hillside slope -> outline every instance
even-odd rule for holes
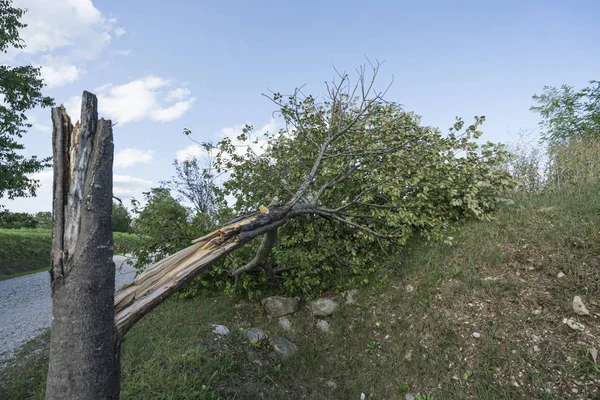
[[[340,296],[330,296],[340,302],[340,309],[329,319],[330,333],[318,332],[315,319],[304,305],[289,318],[292,330],[286,331],[276,318],[267,317],[259,304],[220,296],[166,302],[145,318],[127,335],[123,350],[123,399],[360,399],[363,392],[366,399],[403,399],[413,393],[416,399],[600,399],[600,366],[593,361],[593,349],[600,349],[600,186],[590,187],[523,196],[514,205],[498,211],[495,220],[488,222],[471,221],[462,225],[454,246],[413,242],[398,257],[398,261],[381,268],[385,278],[369,287],[361,288],[354,304],[346,304]],[[0,398],[40,398],[43,392],[44,367],[47,360],[47,338],[29,344],[12,366],[0,373]],[[267,344],[251,346],[242,331],[250,327],[260,327],[272,335],[282,335],[298,345],[299,351],[286,362],[276,357]],[[580,296],[592,315],[579,317],[572,309],[573,296]],[[214,335],[212,323],[228,326],[229,336]],[[562,321],[566,318],[582,323],[585,330],[575,331]]]

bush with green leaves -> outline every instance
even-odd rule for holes
[[[112,222],[112,228],[113,232],[132,233],[131,218],[128,211],[122,203],[113,201],[112,214],[111,218]]]
[[[134,221],[134,232],[140,236],[140,244],[133,253],[138,259],[136,264],[138,268],[157,261],[190,245],[192,240],[205,234],[209,230],[208,219],[200,213],[191,216],[188,210],[172,197],[169,190],[165,188],[153,188],[144,194],[146,206],[141,207],[140,203],[134,200],[132,201],[133,213],[136,217]]]
[[[0,210],[0,228],[11,229],[23,229],[21,228],[29,229],[38,228],[38,222],[34,215],[27,213],[15,213],[8,210]]]
[[[240,288],[251,296],[267,288],[261,281],[278,287],[280,291],[309,297],[331,287],[342,288],[368,282],[385,262],[395,262],[394,254],[412,235],[419,234],[426,238],[451,243],[455,220],[472,217],[486,219],[503,199],[503,192],[515,187],[515,180],[502,168],[509,156],[503,145],[488,143],[480,145],[476,140],[482,133],[479,128],[486,118],[477,116],[473,124],[466,126],[460,118],[446,135],[438,129],[422,125],[419,116],[383,99],[384,92],[373,89],[379,65],[373,67],[371,79],[366,78],[364,68],[356,85],[351,85],[347,74],[341,74],[339,80],[328,86],[326,95],[320,99],[304,95],[300,89],[287,96],[276,93],[269,97],[276,104],[286,126],[278,132],[267,132],[263,138],[252,137],[253,127],[247,126],[239,137],[222,139],[216,146],[215,171],[228,177],[217,191],[217,201],[234,198],[233,214],[255,215],[258,208],[263,214],[274,208],[282,214],[275,228],[266,233],[260,243],[256,241],[230,256],[209,273],[220,287],[229,292]],[[203,285],[211,283],[205,274]],[[240,151],[240,143],[245,143],[245,151]]]

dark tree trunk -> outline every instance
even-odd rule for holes
[[[50,358],[45,399],[117,399],[119,395],[118,362],[116,343],[114,333],[114,305],[115,273],[111,222],[113,145],[112,126],[110,121],[97,119],[97,98],[92,94],[84,91],[81,114],[81,123],[73,127],[63,106],[52,109],[53,131],[54,181],[51,283],[53,308],[52,315]]]

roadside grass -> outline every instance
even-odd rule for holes
[[[398,256],[396,261],[380,271],[384,278],[367,288],[362,288],[355,304],[346,304],[340,295],[330,294],[340,302],[340,309],[328,320],[332,329],[326,335],[315,330],[316,320],[305,305],[291,317],[292,331],[284,331],[277,319],[268,317],[257,302],[219,296],[167,301],[139,322],[128,334],[122,349],[122,399],[359,399],[364,392],[367,399],[403,399],[406,393],[418,394],[423,399],[600,399],[600,368],[593,361],[589,348],[600,349],[600,185],[595,185],[517,196],[514,205],[501,208],[490,222],[469,221],[463,224],[453,246],[414,240]],[[32,354],[22,350],[13,365],[0,372],[0,398],[42,398],[47,350]],[[254,347],[245,341],[244,328],[260,327],[272,335],[284,336],[299,346],[299,352],[286,362],[276,357],[266,343]],[[579,317],[570,306],[574,295],[580,295],[592,315]],[[576,332],[561,321],[569,317],[585,325],[585,332]],[[212,333],[212,324],[226,325],[232,333],[224,337]],[[327,381],[336,382],[335,390],[326,385]]]
[[[0,229],[0,280],[8,279],[20,276],[43,271],[48,270],[50,263],[51,241],[51,230],[45,229]],[[118,232],[113,233],[115,254],[125,254],[130,252],[139,244],[139,239],[137,235]]]

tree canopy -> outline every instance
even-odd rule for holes
[[[577,91],[571,86],[563,84],[560,88],[549,86],[544,86],[542,94],[532,96],[538,105],[530,107],[530,110],[540,114],[542,118],[540,125],[542,129],[543,139],[555,144],[567,142],[572,139],[595,137],[600,137],[600,81],[589,81],[589,86]]]
[[[49,166],[49,158],[39,159],[35,156],[27,158],[19,153],[25,147],[18,141],[31,125],[27,122],[26,111],[39,106],[45,107],[53,105],[53,100],[49,97],[43,96],[41,91],[44,85],[40,76],[40,69],[30,65],[13,67],[6,65],[0,65],[0,198],[6,196],[10,199],[35,194],[38,182],[26,176]],[[0,0],[0,52],[6,53],[11,49],[23,49],[25,45],[19,35],[19,30],[27,26],[19,21],[26,10],[12,7],[12,0]]]
[[[514,179],[502,168],[509,155],[502,145],[490,143],[480,144],[476,141],[482,134],[479,128],[486,118],[479,116],[470,126],[458,119],[448,133],[421,124],[420,117],[403,109],[399,104],[384,100],[385,90],[377,91],[374,87],[379,65],[373,65],[368,78],[366,68],[360,69],[358,84],[351,84],[349,74],[339,74],[338,80],[327,86],[327,91],[322,98],[305,95],[300,88],[286,96],[276,93],[267,96],[277,107],[286,126],[278,132],[267,132],[264,138],[252,138],[252,126],[247,126],[237,140],[248,144],[243,152],[233,138],[226,138],[216,144],[215,171],[227,177],[221,188],[217,188],[217,201],[234,198],[233,215],[251,215],[276,209],[278,217],[284,219],[265,232],[261,243],[249,247],[257,251],[253,258],[246,248],[227,258],[212,274],[221,276],[226,273],[236,279],[225,283],[227,288],[237,287],[243,274],[259,269],[271,283],[279,281],[291,291],[314,291],[333,285],[341,285],[344,276],[353,284],[362,279],[411,237],[418,233],[429,239],[452,241],[453,222],[466,217],[487,218],[502,199],[503,191],[514,186]],[[248,290],[253,284],[245,276],[241,282]]]

